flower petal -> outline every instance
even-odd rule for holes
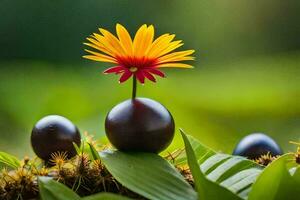
[[[85,51],[97,57],[98,57],[98,61],[108,62],[113,63],[117,63],[117,60],[115,58],[99,53],[89,50],[85,49]],[[84,58],[88,58],[88,56],[84,56]]]
[[[163,56],[159,58],[158,57],[159,63],[163,63],[171,61],[173,59],[177,59],[182,58],[186,56],[188,56],[194,53],[196,51],[192,50],[187,50],[183,51],[180,51],[171,53]]]
[[[146,78],[153,82],[156,82],[156,80],[154,76],[150,73],[145,70],[143,70],[143,73]]]
[[[105,53],[106,54],[114,57],[115,55],[112,51],[104,47],[104,45],[97,40],[93,35],[92,37],[94,38],[88,38],[86,39],[92,43],[83,43],[86,45],[96,49]]]
[[[125,27],[124,28],[121,24],[117,24],[116,26],[116,30],[118,37],[120,41],[120,43],[127,54],[128,56],[132,56],[133,52],[133,45],[132,40],[129,33],[128,32]]]
[[[120,66],[114,66],[116,67],[112,67],[107,69],[103,72],[104,74],[115,73],[117,74],[124,71],[124,67]]]
[[[158,68],[166,67],[167,69],[167,67],[182,68],[193,68],[193,66],[188,64],[180,63],[165,63],[163,64],[157,65]]]
[[[180,40],[178,41],[171,42],[167,48],[160,50],[162,51],[156,52],[158,53],[152,56],[156,57],[160,57],[178,48],[184,44],[180,42],[183,42]]]
[[[182,57],[178,56],[179,57],[175,57],[163,60],[158,59],[157,65],[158,64],[160,64],[173,62],[184,61],[193,60],[196,58],[191,56]]]
[[[137,71],[139,72],[135,73],[135,75],[138,81],[143,84],[145,83],[145,77],[143,73],[141,72],[143,71]]]
[[[153,41],[154,35],[154,29],[153,25],[150,25],[147,29],[147,31],[145,33],[143,41],[142,41],[140,53],[139,57],[141,57],[145,56],[145,52],[149,49]]]
[[[153,51],[157,45],[159,43],[164,40],[170,36],[169,34],[164,34],[160,36],[156,39],[155,40],[149,47],[145,54],[145,55],[149,55],[147,54],[152,52],[150,51]]]
[[[99,28],[99,30],[110,44],[117,50],[119,54],[124,55],[122,56],[126,55],[126,54],[123,48],[120,43],[120,42],[113,34],[106,30],[101,28]]]
[[[141,54],[141,49],[142,51],[141,47],[142,41],[143,43],[144,36],[147,30],[147,25],[145,24],[141,26],[136,33],[134,38],[133,45],[134,55],[135,57],[139,57]]]
[[[153,74],[157,75],[161,77],[165,77],[165,74],[161,71],[157,69],[153,68],[148,69],[146,70]]]
[[[128,70],[126,70],[121,76],[119,80],[120,83],[122,83],[129,79],[133,74],[133,73]]]
[[[103,47],[104,48],[108,51],[110,51],[113,56],[113,57],[117,57],[121,55],[121,53],[118,49],[118,48],[112,45],[110,40],[107,38],[99,34],[95,33],[94,32],[93,36]]]
[[[102,58],[98,56],[89,55],[86,55],[82,57],[84,58],[95,61],[104,62],[108,62],[115,63],[110,60]]]
[[[152,58],[156,58],[156,56],[154,55],[156,55],[163,50],[169,47],[170,43],[175,37],[175,35],[173,34],[171,35],[169,35],[160,39],[158,37],[157,41],[158,39],[157,43],[155,40],[154,42],[147,54],[148,57]],[[155,46],[154,44],[155,42]]]

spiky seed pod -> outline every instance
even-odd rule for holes
[[[89,171],[90,176],[101,176],[101,172],[103,171],[105,167],[104,166],[100,160],[93,160],[91,164],[91,169]]]
[[[82,154],[76,156],[75,162],[76,164],[76,173],[79,175],[84,175],[82,176],[86,175],[89,169],[90,163],[89,157],[86,153],[82,153]]]
[[[277,158],[280,156],[273,156],[269,153],[271,152],[266,153],[268,154],[262,155],[258,158],[254,160],[255,162],[261,165],[266,166],[270,164],[272,162]]]
[[[290,143],[298,146],[297,149],[297,150],[294,154],[294,161],[298,164],[300,164],[300,142],[298,142],[290,141]]]
[[[49,170],[44,166],[39,170],[38,171],[37,175],[40,176],[47,176],[49,174]]]
[[[296,163],[300,164],[300,146],[299,148],[298,146],[297,151],[295,154],[295,159]]]
[[[7,194],[5,189],[4,188],[4,187],[1,183],[0,188],[0,199],[6,199]]]
[[[35,198],[38,194],[38,189],[37,178],[28,170],[22,167],[21,167],[16,170],[15,170],[1,175],[4,175],[3,179],[5,183],[2,187],[2,194],[0,194],[4,197],[1,199],[19,199],[20,197],[23,199],[30,199]]]
[[[190,170],[187,166],[176,166],[177,169],[185,179],[188,183],[194,187],[194,180],[192,176],[192,174]]]
[[[95,169],[95,168],[101,170],[105,167],[104,166],[102,162],[100,161],[102,160],[93,160],[92,163],[92,168]]]
[[[30,158],[27,156],[26,155],[22,161],[22,166],[24,166],[24,167],[30,164],[29,161],[30,163]]]
[[[103,150],[104,146],[105,145],[101,144],[99,140],[95,140],[94,137],[95,136],[90,134],[87,132],[88,131],[84,132],[84,141],[89,144],[90,144],[98,151],[99,151]]]
[[[67,152],[55,152],[51,154],[50,164],[54,165],[55,166],[59,169],[61,169],[61,167],[65,164],[68,157],[68,156]]]

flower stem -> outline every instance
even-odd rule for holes
[[[134,74],[133,77],[133,84],[132,88],[133,86],[132,91],[132,99],[135,99],[136,98],[137,84],[136,76]]]

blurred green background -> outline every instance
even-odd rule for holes
[[[99,138],[104,136],[104,121],[106,113],[116,104],[130,97],[131,91],[131,83],[117,84],[117,77],[112,75],[105,76],[100,73],[109,65],[82,59],[85,38],[101,26],[114,32],[116,22],[125,25],[133,34],[142,23],[154,24],[157,35],[168,32],[176,34],[177,38],[185,40],[184,49],[196,49],[195,69],[189,70],[167,69],[167,79],[159,79],[157,84],[147,82],[145,86],[138,86],[138,96],[145,96],[159,101],[169,109],[175,118],[177,127],[182,127],[186,132],[195,136],[205,144],[223,152],[230,153],[241,137],[253,132],[264,132],[276,139],[286,152],[296,148],[289,144],[290,140],[299,141],[300,133],[300,0],[294,0],[252,0],[238,1],[160,0],[145,1],[137,0],[90,0],[80,1],[62,0],[58,1],[42,0],[0,0],[0,95],[0,150],[9,152],[20,157],[33,154],[30,145],[30,135],[33,125],[42,117],[49,114],[60,114],[70,119],[80,128],[81,132],[87,131]],[[178,134],[169,151],[182,145]]]

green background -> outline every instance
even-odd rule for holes
[[[30,133],[33,126],[41,117],[50,114],[60,114],[70,119],[80,128],[81,132],[87,131],[100,139],[104,134],[104,121],[106,113],[116,104],[129,98],[131,93],[131,83],[118,84],[116,75],[102,75],[101,72],[111,64],[93,62],[82,58],[85,38],[102,26],[115,33],[115,23],[122,23],[133,34],[139,26],[145,23],[155,25],[157,36],[164,33],[175,33],[177,39],[183,39],[185,44],[182,49],[196,49],[194,64],[195,68],[191,70],[171,69],[164,70],[168,78],[158,80],[156,84],[147,82],[144,86],[138,85],[138,96],[148,97],[157,100],[166,106],[174,116],[177,127],[181,127],[188,133],[193,135],[205,144],[224,152],[230,153],[241,137],[253,132],[264,132],[276,139],[286,152],[296,149],[287,142],[300,140],[300,13],[300,2],[296,0],[250,0],[243,1],[233,0],[229,1],[169,0],[144,1],[138,0],[88,0],[82,1],[58,0],[0,0],[0,125],[0,150],[15,154],[20,157],[33,154],[30,145]],[[178,133],[169,151],[182,145]]]

